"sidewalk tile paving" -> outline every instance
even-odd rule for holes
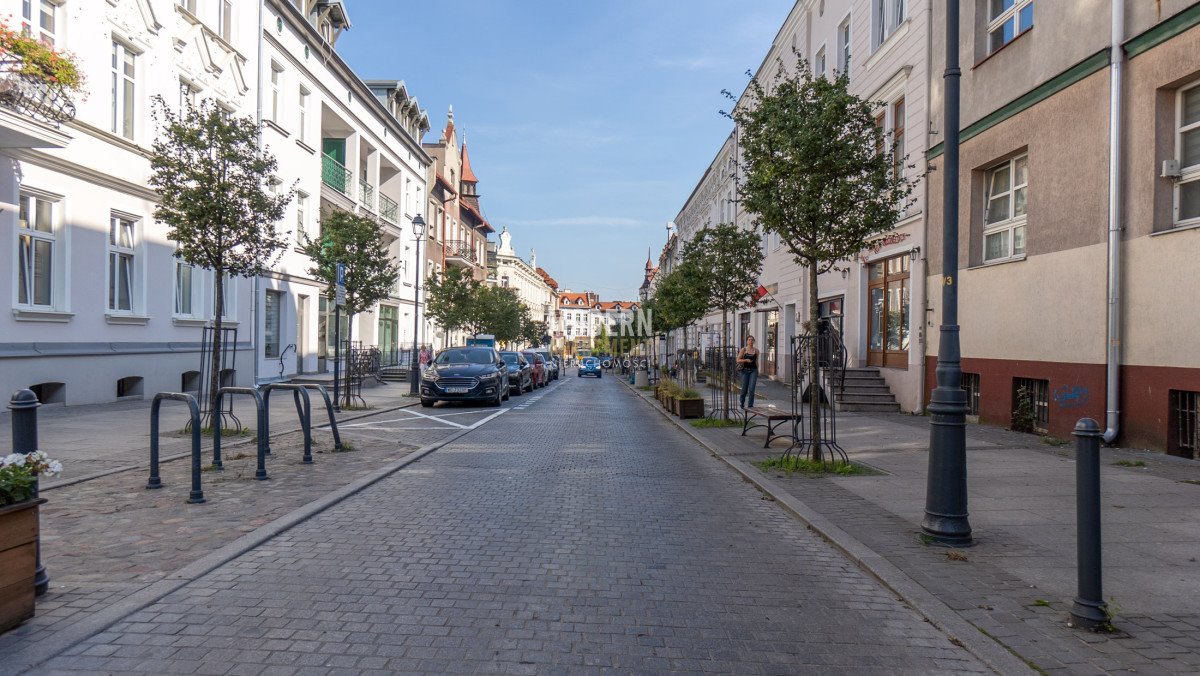
[[[883,475],[818,478],[770,473],[772,480],[908,575],[966,619],[1040,669],[1050,672],[1090,673],[1134,671],[1141,673],[1200,673],[1200,562],[1200,485],[1200,463],[1129,449],[1102,450],[1102,481],[1105,595],[1115,613],[1116,634],[1081,633],[1065,626],[1075,589],[1075,511],[1073,445],[1047,446],[1036,437],[981,425],[968,425],[969,508],[976,544],[962,551],[966,561],[950,560],[946,548],[924,545],[919,536],[924,507],[929,419],[909,415],[840,413],[838,417],[839,441],[853,460],[883,471]],[[779,453],[787,444],[781,441],[771,450],[763,449],[761,431],[742,438],[739,428],[693,430],[722,455],[753,463]],[[790,406],[788,389],[769,381],[760,387],[772,405]],[[1115,466],[1121,460],[1145,463],[1145,468]]]
[[[602,671],[719,671],[745,673],[956,673],[983,671],[982,665],[839,553],[796,521],[612,381],[568,381],[528,410],[513,410],[204,575],[66,651],[40,669],[112,673],[259,673],[402,672],[596,673]]]

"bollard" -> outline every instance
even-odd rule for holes
[[[1084,418],[1078,421],[1073,433],[1076,438],[1077,565],[1077,594],[1071,610],[1071,626],[1094,630],[1102,627],[1110,621],[1102,592],[1102,567],[1099,447],[1102,435],[1101,427],[1094,419]]]
[[[263,394],[264,412],[262,428],[265,432],[266,454],[271,454],[269,438],[269,405],[271,392],[277,389],[292,391],[295,404],[300,422],[304,440],[304,453],[302,461],[305,464],[312,464],[311,439],[311,401],[306,386],[301,384],[283,383],[272,383],[261,388]]]
[[[307,383],[303,385],[307,389],[314,389],[320,394],[324,401],[331,429],[335,444],[335,450],[340,452],[344,450],[337,424],[333,406],[329,395],[326,389],[322,385],[314,383]]]
[[[8,405],[11,413],[12,452],[27,454],[38,450],[38,435],[37,410],[41,405],[35,393],[27,388],[14,393]],[[36,572],[35,577],[35,595],[40,596],[48,590],[49,578],[40,556],[40,536],[35,543]],[[33,486],[33,497],[35,501],[39,496],[39,478],[35,476]]]

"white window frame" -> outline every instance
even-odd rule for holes
[[[983,259],[984,263],[990,263],[1023,258],[1027,249],[1027,213],[1016,214],[1016,192],[1020,189],[1026,190],[1026,205],[1028,204],[1029,176],[1028,153],[1022,153],[990,167],[984,174],[986,183],[985,188],[982,236],[981,240]],[[1004,254],[989,259],[987,255],[987,237],[1007,232],[1008,249]],[[1008,219],[988,224],[988,210],[992,200],[1003,197],[1008,203]],[[992,191],[993,176],[996,172],[1006,168],[1010,172],[1008,189],[993,196]],[[1024,160],[1026,168],[1026,183],[1017,183],[1017,163]],[[1016,241],[1019,230],[1022,240],[1021,249],[1017,250]]]
[[[38,230],[34,227],[22,227],[18,212],[14,274],[14,306],[21,308],[47,310],[59,307],[61,292],[58,278],[60,271],[60,216],[61,200],[22,190],[19,197],[21,210],[25,211],[27,217],[37,218],[37,202],[43,202],[49,205],[49,231]],[[38,304],[36,296],[36,275],[38,264],[42,257],[37,256],[37,242],[49,244],[49,251],[46,263],[49,267],[46,276],[49,280],[48,302]],[[22,262],[22,238],[29,238],[30,242],[25,257]],[[21,271],[26,272],[23,285]],[[20,300],[24,290],[25,301]]]
[[[217,18],[215,26],[215,30],[221,38],[227,42],[233,42],[233,25],[234,13],[232,0],[217,0]]]
[[[178,4],[189,12],[194,15],[197,10],[197,0],[178,0]]]
[[[284,310],[287,293],[281,290],[267,289],[264,296],[263,311],[263,359],[278,359],[283,349],[283,334],[285,314]],[[267,299],[275,298],[274,311],[274,345],[272,345],[271,325],[272,320],[270,304]]]
[[[269,78],[270,88],[270,120],[279,126],[280,123],[280,111],[282,107],[282,101],[281,90],[283,83],[284,68],[273,60],[270,63],[270,74]]]
[[[179,81],[179,109],[181,114],[186,112],[188,106],[195,107],[198,103],[201,90],[193,83],[181,78]]]
[[[59,13],[60,3],[53,0],[22,0],[22,16],[21,33],[27,36],[36,36],[42,42],[52,47],[56,44],[58,38],[60,19]],[[48,30],[43,21],[43,15],[45,9],[49,9],[52,26]],[[37,11],[36,18],[34,14],[35,6]]]
[[[228,324],[236,319],[236,285],[237,277],[232,275],[226,275],[224,279],[223,290],[225,297],[223,307],[223,323]],[[206,312],[208,320],[215,318],[216,293],[215,272],[209,276],[210,301]]]
[[[826,55],[826,46],[822,44],[814,57],[813,71],[815,77],[824,77],[826,73],[827,60]]]
[[[995,16],[989,16],[985,37],[987,41],[987,50],[988,54],[994,53],[1014,40],[1032,27],[1032,23],[1028,26],[1022,27],[1020,23],[1020,13],[1027,7],[1033,7],[1034,0],[1014,0],[1012,5]],[[1012,38],[998,45],[993,45],[992,36],[993,32],[1002,26],[1011,19],[1014,24],[1014,32]],[[990,14],[990,0],[984,0]]]
[[[848,77],[850,68],[852,31],[851,30],[851,16],[847,15],[837,27],[837,39],[838,49],[836,61],[837,61],[837,71],[839,75],[845,73]]]
[[[308,111],[309,101],[311,97],[311,91],[303,85],[300,85],[298,89],[298,122],[297,137],[299,141],[307,143]]]
[[[174,262],[173,288],[174,302],[173,316],[180,318],[195,318],[197,309],[199,305],[198,301],[197,268],[183,260],[176,258]],[[184,296],[183,281],[186,272],[187,281],[187,292]]]
[[[137,265],[138,220],[119,213],[111,213],[110,218],[109,233],[107,238],[106,291],[106,306],[108,314],[134,314],[137,304],[136,292],[138,288]],[[126,296],[127,306],[121,306],[120,299],[122,290]]]
[[[1183,166],[1183,137],[1185,133],[1192,132],[1200,133],[1200,120],[1188,125],[1184,125],[1184,102],[1185,94],[1193,90],[1200,91],[1200,80],[1178,90],[1176,101],[1175,148],[1175,157],[1179,159],[1181,176],[1175,183],[1173,194],[1173,222],[1176,227],[1200,224],[1200,216],[1185,218],[1180,218],[1182,191],[1185,185],[1200,181],[1200,160],[1190,166]]]
[[[111,132],[132,141],[136,138],[138,127],[138,58],[140,54],[127,43],[115,37],[112,40],[110,71],[112,81],[111,122]],[[132,87],[132,93],[127,102],[124,95],[126,83]],[[127,60],[132,69],[132,75],[126,73],[125,68]],[[128,117],[128,130],[123,124]],[[133,110],[128,110],[131,105]]]
[[[297,244],[303,245],[307,234],[308,226],[308,202],[309,194],[303,191],[296,191],[296,240]]]
[[[890,37],[907,21],[907,0],[872,0],[872,20],[873,50],[877,49],[887,42]]]

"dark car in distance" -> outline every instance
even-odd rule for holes
[[[505,361],[509,376],[510,393],[517,395],[533,389],[533,367],[521,353],[513,351],[500,351],[500,356]]]
[[[547,386],[547,372],[545,368],[545,362],[542,356],[532,351],[524,351],[520,354],[533,366],[533,384],[534,388],[541,387]]]
[[[508,398],[509,388],[509,371],[506,363],[492,347],[469,346],[448,348],[439,352],[422,374],[420,388],[421,404],[424,408],[432,406],[439,401],[481,401],[498,407],[503,400]]]

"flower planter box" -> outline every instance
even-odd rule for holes
[[[681,419],[694,418],[700,418],[704,416],[704,399],[696,398],[698,399],[680,399],[676,401],[676,413]]]
[[[38,539],[38,506],[47,501],[42,498],[0,508],[0,632],[8,631],[34,616],[35,607],[36,544]]]

